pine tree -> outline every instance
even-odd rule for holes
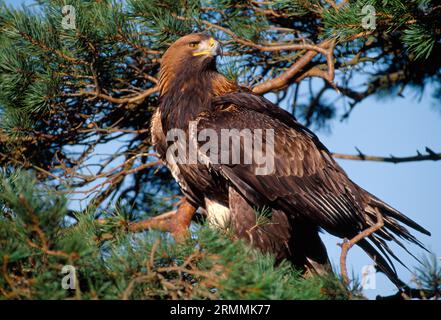
[[[302,278],[287,262],[275,267],[274,258],[256,251],[240,241],[233,241],[229,235],[209,228],[201,228],[187,242],[175,244],[171,238],[159,233],[145,232],[137,235],[126,231],[127,217],[124,211],[117,210],[105,212],[106,222],[100,222],[88,213],[76,213],[78,223],[70,224],[66,220],[67,200],[46,186],[39,183],[28,173],[15,171],[13,175],[1,177],[0,190],[0,204],[3,214],[0,220],[0,262],[3,267],[0,278],[0,292],[3,299],[55,299],[68,298],[93,299],[162,299],[167,298],[200,299],[347,299],[351,294],[335,276]],[[67,276],[62,273],[64,266],[73,266],[75,277],[66,282],[67,287],[62,285],[63,278]]]
[[[441,11],[436,1],[372,0],[360,1],[279,0],[263,1],[197,0],[176,1],[172,0],[82,1],[39,0],[34,7],[16,9],[0,3],[0,164],[2,173],[0,231],[1,296],[5,298],[205,298],[340,298],[357,297],[358,293],[346,289],[338,279],[324,277],[303,278],[286,263],[274,268],[273,258],[255,252],[239,241],[231,241],[231,235],[201,227],[194,237],[176,245],[169,236],[150,232],[135,234],[128,232],[127,224],[173,208],[179,199],[179,190],[167,170],[158,163],[151,150],[149,131],[150,118],[157,104],[157,77],[162,53],[176,39],[191,32],[204,31],[212,34],[223,43],[225,58],[219,70],[260,94],[273,92],[277,101],[308,126],[324,127],[330,119],[338,116],[347,117],[360,101],[372,95],[395,96],[408,87],[420,92],[430,81],[441,91],[440,31]],[[73,265],[77,268],[79,290],[63,290],[60,284],[60,266]],[[328,98],[337,92],[348,99],[342,116]],[[439,271],[434,271],[430,286],[422,289],[439,292]],[[427,154],[418,154],[415,159],[441,159],[440,155],[427,148]],[[306,85],[311,87],[314,80],[314,90],[305,95],[298,94]],[[290,73],[286,82],[279,76]],[[358,85],[360,77],[366,81],[365,85]]]

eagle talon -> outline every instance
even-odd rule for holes
[[[189,203],[185,200],[184,200],[177,210],[165,213],[147,220],[142,221],[133,223],[129,225],[129,230],[133,232],[137,232],[145,230],[157,230],[165,232],[170,232],[173,237],[176,241],[180,242],[186,239],[189,233],[189,227],[192,219],[197,209]]]

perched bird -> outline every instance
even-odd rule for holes
[[[297,267],[321,271],[326,270],[329,263],[326,249],[319,236],[321,229],[341,238],[352,238],[377,223],[377,214],[381,215],[384,226],[372,234],[356,243],[376,262],[378,267],[398,286],[402,286],[390,257],[400,261],[386,243],[393,241],[406,249],[400,238],[424,247],[408,230],[405,225],[428,235],[428,231],[350,180],[315,134],[301,124],[290,114],[263,97],[257,95],[229,80],[217,71],[215,58],[221,52],[219,43],[209,35],[198,33],[184,36],[171,45],[162,57],[159,82],[159,105],[152,119],[151,128],[152,141],[154,148],[171,171],[185,196],[193,206],[205,209],[208,222],[219,227],[229,228],[237,235],[263,251],[273,253],[278,261],[288,259]],[[249,161],[243,161],[251,152],[244,133],[261,134],[260,144],[268,147],[261,150],[260,156]],[[226,132],[234,132],[228,138],[234,139],[239,132],[239,140],[234,151],[232,143],[226,144],[222,137]],[[192,144],[197,146],[197,161],[187,161]],[[269,169],[259,173],[262,168],[262,158],[268,160]],[[176,139],[177,131],[184,134],[187,144]],[[186,161],[182,161],[177,151],[186,151]],[[208,152],[202,152],[204,145],[211,141]],[[262,211],[268,212],[263,219],[259,218]],[[234,152],[239,152],[234,162]]]

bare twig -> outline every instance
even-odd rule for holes
[[[254,93],[263,94],[270,91],[279,89],[289,84],[294,78],[300,74],[319,52],[324,54],[327,58],[328,70],[327,72],[317,69],[311,69],[303,74],[302,76],[297,79],[299,81],[309,76],[316,76],[324,78],[327,81],[335,88],[333,81],[334,77],[334,72],[333,51],[335,44],[333,40],[326,40],[317,46],[322,50],[315,50],[312,48],[307,47],[299,44],[300,48],[303,49],[312,50],[307,52],[283,73],[279,76],[268,80],[255,86],[252,90]]]
[[[441,160],[441,153],[437,153],[433,152],[430,148],[426,147],[428,154],[424,154],[424,155],[417,151],[417,155],[413,156],[400,157],[396,157],[392,155],[388,157],[377,156],[365,155],[359,151],[359,155],[355,155],[336,153],[332,153],[333,157],[336,158],[350,160],[370,161],[383,162],[387,162],[396,164],[399,163],[419,161],[425,161],[429,160],[436,161]]]
[[[349,279],[347,271],[346,261],[348,252],[356,243],[365,238],[369,236],[383,227],[384,223],[383,218],[381,214],[378,209],[375,209],[376,213],[377,220],[376,224],[373,225],[367,229],[363,231],[358,234],[353,238],[349,240],[345,238],[341,245],[342,251],[340,257],[340,267],[342,276],[345,283],[347,286],[349,283]]]
[[[305,42],[296,44],[286,43],[273,43],[265,45],[259,44],[240,37],[229,29],[208,21],[202,19],[202,23],[206,25],[209,28],[213,28],[223,32],[232,38],[236,43],[256,49],[261,52],[293,51],[294,50],[307,50],[309,51],[293,64],[288,70],[278,77],[266,81],[254,87],[252,91],[258,94],[263,94],[272,90],[277,90],[287,85],[294,77],[300,73],[307,64],[311,62],[314,57],[319,53],[323,54],[327,58],[328,71],[326,72],[315,68],[298,81],[306,77],[320,77],[326,80],[334,88],[338,91],[338,90],[333,81],[334,79],[334,68],[333,53],[335,45],[335,40],[331,39],[325,40],[321,44],[317,45],[305,43]],[[188,18],[175,15],[173,16],[179,20],[188,20]]]
[[[124,98],[116,98],[102,93],[92,92],[94,91],[89,92],[83,91],[80,94],[84,95],[95,96],[99,98],[104,99],[112,103],[119,104],[128,104],[138,102],[143,100],[147,97],[157,92],[158,92],[159,88],[156,86],[151,88],[150,88],[139,94],[135,96]]]

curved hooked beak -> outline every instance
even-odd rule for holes
[[[220,45],[219,42],[214,39],[214,38],[211,37],[208,39],[200,42],[199,46],[198,47],[198,51],[194,52],[193,55],[194,56],[207,55],[213,57],[217,56],[222,54],[222,50]]]

